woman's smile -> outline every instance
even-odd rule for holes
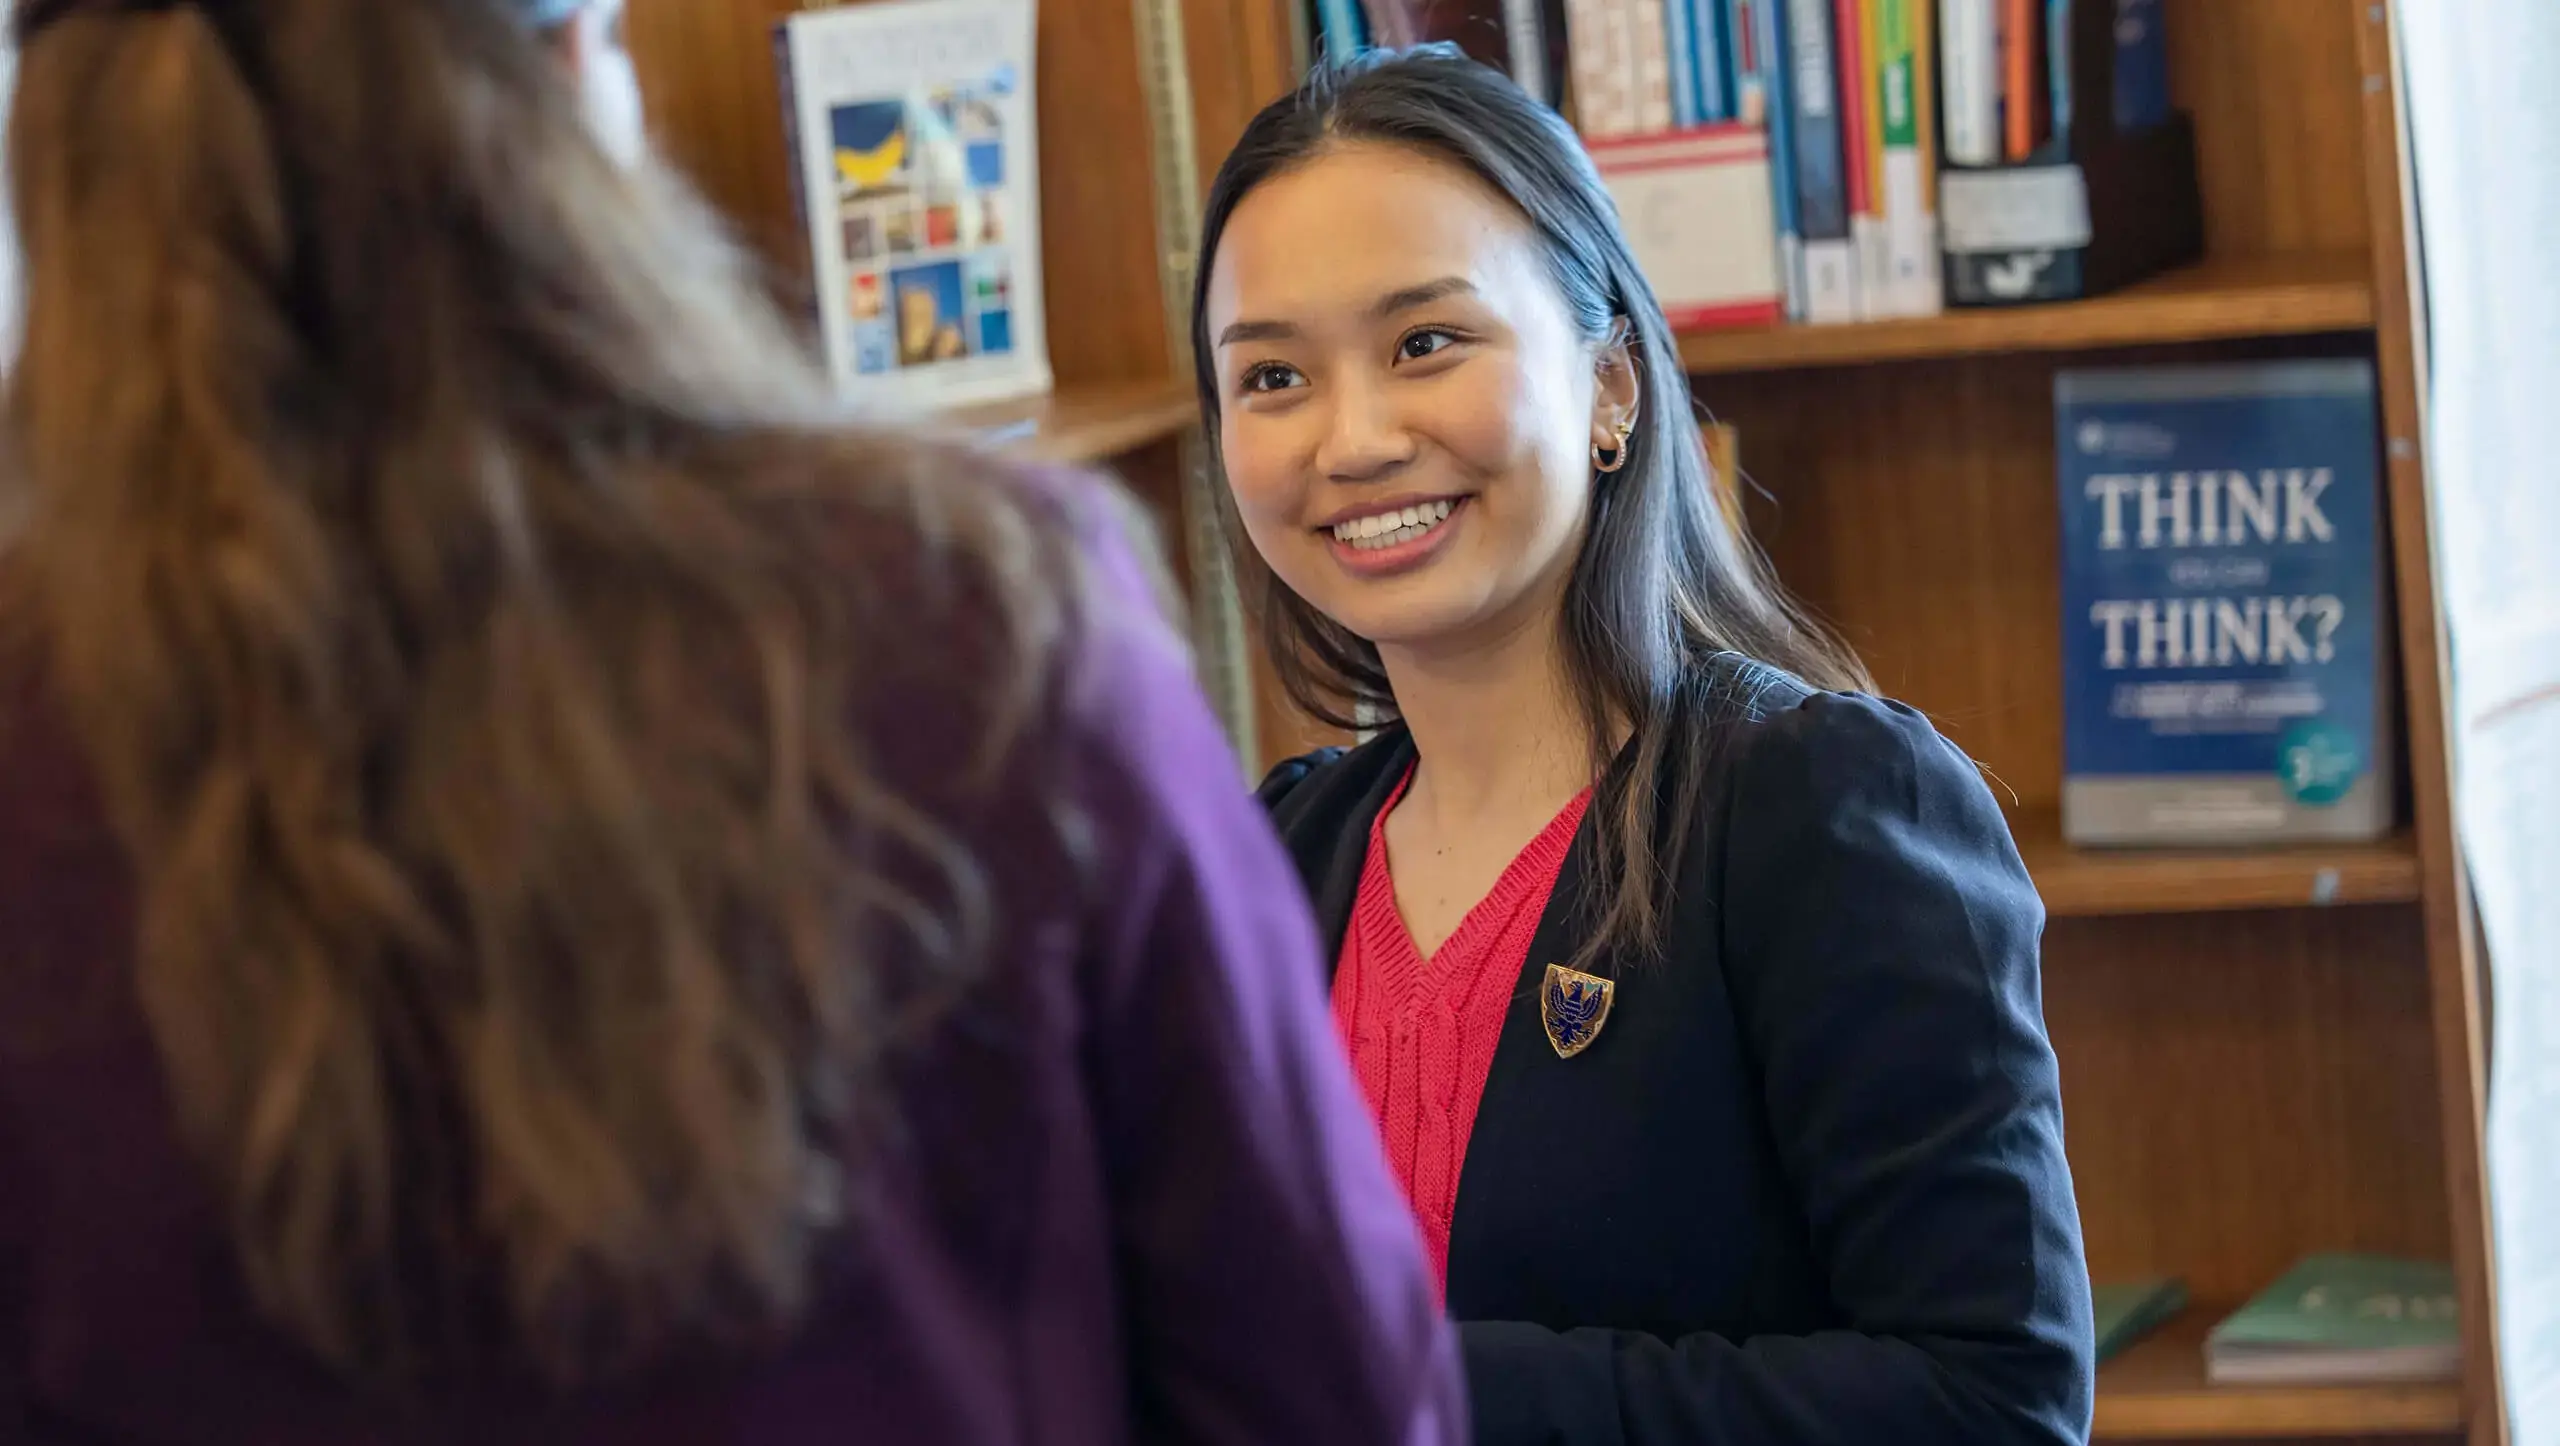
[[[1355,576],[1373,578],[1414,571],[1442,553],[1456,531],[1469,498],[1460,496],[1410,501],[1391,499],[1365,505],[1317,529],[1326,539],[1338,566]]]

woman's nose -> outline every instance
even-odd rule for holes
[[[1342,481],[1367,481],[1390,475],[1412,460],[1416,443],[1383,384],[1370,379],[1353,379],[1334,387],[1325,434],[1316,459],[1320,470],[1329,478]]]

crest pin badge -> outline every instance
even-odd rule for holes
[[[1614,1001],[1615,981],[1550,963],[1546,970],[1541,991],[1541,1013],[1546,1035],[1560,1058],[1569,1059],[1589,1048],[1604,1028]]]

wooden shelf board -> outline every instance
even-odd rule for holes
[[[2463,1428],[2463,1401],[2459,1382],[2306,1387],[2213,1385],[2205,1379],[2204,1336],[2229,1308],[2192,1308],[2102,1366],[2099,1372],[2094,1437],[2103,1440],[2135,1440],[2338,1437],[2457,1433]]]
[[[1853,365],[1995,353],[2071,350],[2370,329],[2375,313],[2368,259],[2359,251],[2312,251],[2215,258],[2091,300],[1997,309],[1954,309],[1935,317],[1861,323],[1686,332],[1678,340],[1684,366],[1692,374]]]
[[[2037,809],[2011,819],[2016,844],[2052,916],[2098,916],[2411,902],[2420,897],[2421,867],[2413,838],[2405,829],[2376,842],[2284,846],[2264,848],[2150,850],[2073,848],[2062,840],[2058,814]]]
[[[1188,378],[1168,378],[1137,382],[1120,382],[1060,388],[1042,396],[952,410],[940,415],[943,422],[982,435],[993,434],[1004,449],[1043,461],[1078,464],[1102,462],[1172,436],[1196,422],[1199,414],[1196,391]]]

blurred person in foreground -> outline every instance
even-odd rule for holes
[[[12,15],[22,60],[8,139],[29,292],[0,508],[0,1441],[513,1442],[1435,1442],[1463,1435],[1463,1396],[1421,1252],[1329,1026],[1305,903],[1192,684],[1113,507],[1091,484],[844,420],[705,217],[646,159],[614,0],[225,0],[28,4]]]

